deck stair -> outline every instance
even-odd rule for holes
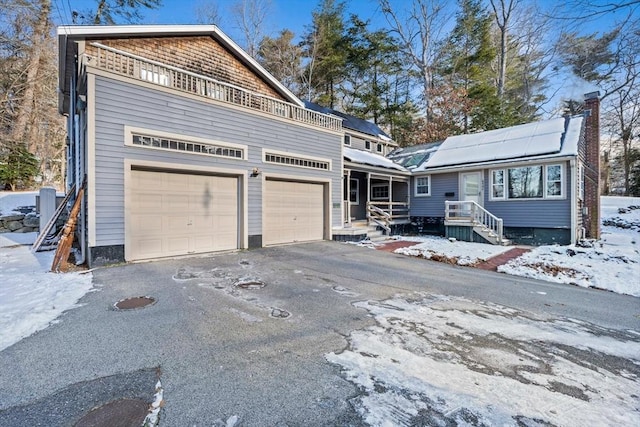
[[[351,227],[355,229],[359,229],[366,232],[367,238],[373,242],[377,242],[387,240],[388,236],[384,235],[384,230],[381,230],[377,224],[372,222],[368,224],[367,220],[362,220],[358,221],[351,221]]]
[[[503,226],[503,220],[494,215],[475,202],[471,201],[445,201],[445,226],[472,227],[474,233],[481,237],[488,242],[495,245],[500,245],[507,246],[512,242],[504,237]]]

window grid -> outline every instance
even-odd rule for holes
[[[415,192],[417,196],[425,196],[430,195],[430,177],[428,176],[426,177],[417,177],[416,180],[416,185]]]
[[[153,136],[137,134],[133,134],[133,145],[145,147],[162,149],[180,151],[215,156],[228,157],[242,159],[244,158],[244,149],[233,148],[211,144],[193,142]]]
[[[371,186],[371,199],[374,200],[388,200],[389,196],[389,185],[387,184],[375,184]]]
[[[324,161],[307,159],[298,157],[269,153],[265,153],[265,162],[269,163],[273,163],[294,166],[302,167],[321,170],[330,170],[329,162]]]

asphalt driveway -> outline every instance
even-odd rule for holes
[[[94,270],[95,291],[81,299],[83,306],[65,313],[56,324],[0,352],[0,426],[73,425],[92,408],[122,397],[134,397],[151,402],[158,377],[162,384],[164,405],[160,413],[160,426],[200,426],[225,425],[260,426],[295,426],[364,425],[351,403],[363,390],[341,376],[340,368],[327,362],[325,354],[339,353],[348,346],[348,334],[376,323],[368,312],[354,306],[353,301],[381,300],[416,291],[488,301],[523,310],[579,319],[616,331],[640,330],[640,300],[606,292],[523,279],[474,269],[451,266],[333,242],[323,242],[234,253],[124,265]],[[112,305],[123,298],[149,295],[157,300],[155,304],[130,311],[116,311]]]

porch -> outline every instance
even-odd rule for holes
[[[409,202],[410,182],[409,177],[360,171],[351,169],[345,169],[344,178],[344,197],[343,204],[344,224],[346,228],[351,227],[354,222],[363,221],[381,228],[388,234],[391,230],[390,226],[396,224],[405,224],[409,222]]]
[[[474,201],[445,201],[445,230],[447,238],[455,238],[459,240],[489,243],[496,245],[509,245],[511,242],[504,237],[504,230],[503,219],[499,218],[488,211]]]

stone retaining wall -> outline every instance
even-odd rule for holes
[[[39,231],[39,214],[35,212],[35,207],[29,207],[27,208],[20,208],[20,213],[15,212],[8,215],[0,216],[0,233],[8,233],[13,232],[20,233],[35,232]],[[68,214],[64,213],[58,219],[56,223],[57,228],[62,227],[66,221],[67,215]]]

